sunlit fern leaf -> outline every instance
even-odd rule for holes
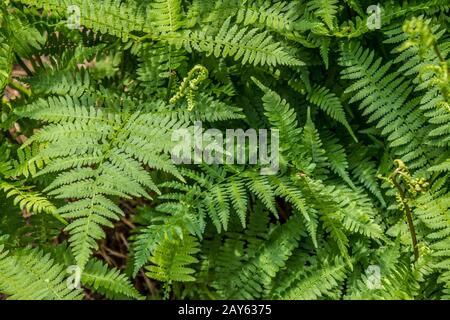
[[[13,15],[6,15],[4,18],[5,27],[4,31],[8,34],[8,43],[12,48],[14,52],[25,58],[31,56],[34,50],[41,49],[46,41],[46,37],[45,33],[41,33],[37,28],[28,22],[26,16],[21,12],[17,12]]]
[[[241,109],[235,106],[223,102],[203,93],[199,93],[195,99],[195,106],[194,110],[189,111],[187,107],[187,103],[183,102],[180,106],[171,105],[167,105],[164,103],[151,103],[149,106],[148,111],[160,116],[169,118],[174,120],[178,120],[186,122],[204,121],[211,122],[236,119],[242,119],[244,116]]]
[[[182,240],[178,239],[168,239],[160,244],[149,259],[150,265],[145,268],[149,271],[146,274],[151,278],[156,279],[165,283],[194,281],[196,279],[193,275],[195,271],[190,265],[194,264],[199,261],[195,258],[195,254],[199,252],[198,243],[194,237],[190,236],[185,236]]]
[[[385,206],[386,204],[379,186],[380,181],[376,178],[377,172],[376,163],[370,158],[369,154],[368,149],[359,144],[357,144],[355,149],[349,154],[349,168],[355,178],[362,184],[374,195],[375,195],[382,205]]]
[[[183,179],[166,154],[170,144],[170,128],[178,124],[166,118],[138,112],[116,114],[102,111],[92,106],[92,100],[65,97],[65,98],[41,100],[25,109],[23,114],[35,119],[41,119],[52,123],[45,127],[27,143],[43,143],[48,145],[36,156],[49,159],[49,164],[39,173],[58,172],[58,176],[47,188],[51,195],[64,199],[70,198],[77,201],[69,202],[55,212],[72,221],[65,229],[71,234],[70,241],[77,262],[81,268],[86,264],[93,250],[97,248],[96,240],[103,238],[105,234],[101,227],[113,227],[112,222],[118,220],[123,212],[109,197],[149,197],[147,190],[160,192],[144,168],[143,164],[170,173]],[[62,102],[54,108],[56,101]],[[168,141],[166,145],[161,144],[161,141]]]
[[[183,211],[179,210],[171,216],[167,216],[163,219],[155,220],[148,226],[139,230],[139,232],[133,238],[132,246],[133,252],[133,275],[136,275],[140,269],[145,265],[150,257],[160,244],[167,240],[183,240],[186,227],[190,223],[188,215],[183,214]],[[173,212],[171,207],[167,210]],[[157,208],[162,211],[162,207]]]
[[[266,116],[272,126],[279,130],[280,139],[280,143],[282,150],[289,154],[295,155],[296,150],[300,141],[301,129],[298,128],[298,122],[296,113],[286,100],[282,99],[277,93],[265,86],[255,78],[251,78],[265,94],[262,99]]]
[[[230,194],[232,204],[238,215],[242,225],[245,227],[246,225],[246,220],[247,206],[248,200],[244,182],[234,179],[230,179],[228,186],[228,191],[231,195]]]
[[[68,300],[79,299],[83,296],[80,290],[69,288],[66,282],[67,278],[67,274],[65,268],[61,265],[56,263],[51,259],[49,254],[44,254],[37,249],[32,249],[28,248],[8,253],[0,244],[0,291],[8,296],[9,299],[20,300]]]
[[[225,298],[242,299],[257,299],[267,295],[271,290],[275,276],[284,268],[286,261],[291,255],[299,240],[298,230],[300,222],[299,215],[291,217],[287,223],[281,226],[277,226],[266,243],[264,245],[257,247],[255,252],[250,253],[248,259],[242,266],[232,277],[228,279]],[[218,287],[219,290],[226,289]]]
[[[304,151],[311,159],[314,165],[314,172],[320,177],[322,177],[328,173],[329,162],[326,153],[325,149],[323,147],[323,143],[318,131],[314,123],[311,118],[310,114],[310,110],[308,108],[307,116],[307,120],[303,129],[302,136],[302,146]]]
[[[9,80],[10,74],[12,70],[12,66],[13,56],[12,49],[11,45],[9,45],[4,36],[0,33],[0,89],[0,93],[2,97],[3,95],[3,90]]]
[[[445,283],[447,287],[450,287],[450,265],[449,261],[450,257],[449,245],[450,241],[450,199],[449,194],[440,192],[435,194],[428,192],[417,199],[418,204],[415,213],[418,219],[424,223],[431,231],[427,234],[427,238],[431,242],[430,247],[434,250],[431,254],[436,258],[434,259],[435,267],[441,269],[442,273],[439,279],[441,282]]]
[[[183,23],[182,21],[181,6],[181,0],[157,0],[150,3],[150,11],[149,20],[153,28],[155,28],[158,33],[164,34],[171,33],[175,32],[182,27]]]
[[[270,1],[249,1],[245,6],[238,9],[235,22],[244,24],[245,26],[250,25],[264,26],[271,30],[272,30],[282,33],[293,30],[295,24],[299,18],[300,14],[298,8],[298,3],[295,2],[281,1],[274,3]]]
[[[134,32],[147,31],[151,32],[151,23],[145,15],[145,10],[138,9],[134,2],[127,3],[116,0],[108,0],[100,2],[85,0],[19,0],[24,4],[41,8],[53,15],[63,18],[68,18],[74,14],[67,9],[76,5],[80,10],[80,25],[102,33],[107,33],[121,38],[126,41]]]
[[[355,187],[349,176],[348,169],[349,166],[347,158],[346,151],[343,147],[339,142],[337,138],[329,135],[323,139],[324,143],[324,148],[332,171],[342,178],[348,184],[353,188]]]
[[[446,172],[450,171],[450,159],[447,160],[439,164],[433,166],[428,169],[429,171],[436,172]]]
[[[73,97],[79,97],[87,92],[93,91],[89,74],[90,73],[82,71],[75,73],[70,71],[60,70],[48,71],[50,70],[45,69],[44,73],[38,74],[25,80],[31,87],[34,94],[39,95],[49,95],[51,94],[64,96],[65,95],[69,95]]]
[[[258,197],[271,212],[277,215],[277,210],[275,204],[275,199],[273,190],[273,186],[270,183],[267,176],[262,176],[252,175],[247,184],[248,188]]]
[[[382,129],[382,133],[387,136],[390,145],[398,156],[402,158],[408,164],[411,169],[420,169],[428,163],[433,154],[428,151],[428,147],[423,144],[424,134],[420,132],[420,128],[424,126],[425,120],[421,111],[413,107],[417,105],[417,99],[407,100],[411,92],[410,83],[398,74],[387,72],[393,63],[389,62],[382,65],[382,58],[376,58],[374,52],[363,48],[358,44],[342,45],[342,54],[340,62],[344,68],[341,74],[341,78],[350,80],[354,83],[346,89],[346,93],[354,93],[349,103],[360,102],[360,107],[369,122],[376,122],[378,128]]]
[[[17,178],[22,176],[26,178],[32,177],[36,176],[38,170],[42,169],[45,165],[47,159],[35,159],[35,157],[40,151],[44,146],[36,144],[30,147],[29,146],[23,147],[17,150],[17,159],[10,159],[11,169],[7,172],[7,177],[13,178]]]
[[[145,44],[139,54],[140,63],[137,72],[138,78],[141,82],[141,85],[147,94],[152,94],[164,87],[164,92],[171,78],[175,77],[174,72],[186,64],[186,57],[183,51],[177,50],[169,45],[153,45]]]
[[[23,182],[9,182],[0,180],[0,188],[5,194],[7,198],[14,198],[13,203],[19,206],[21,210],[25,210],[30,213],[34,213],[37,214],[42,212],[50,214],[54,213],[56,209],[55,205],[48,200],[49,199],[44,196],[37,191],[33,191],[31,187],[27,187]]]

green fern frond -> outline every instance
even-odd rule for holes
[[[224,288],[220,287],[218,288],[225,298],[240,299],[257,299],[268,294],[272,289],[274,279],[276,275],[284,269],[286,261],[291,255],[299,239],[298,229],[300,225],[300,221],[299,216],[292,216],[287,223],[282,226],[278,226],[264,246],[255,248],[257,249],[244,265],[239,268],[241,272],[237,272],[229,278]]]
[[[363,148],[362,144],[357,144],[354,150],[350,153],[349,158],[350,171],[351,171],[353,176],[371,192],[380,202],[384,206],[386,206],[386,203],[383,197],[379,184],[380,180],[376,178],[377,174],[376,163],[370,158],[369,153],[367,148]]]
[[[167,45],[155,45],[145,44],[139,54],[139,66],[137,70],[137,76],[141,84],[140,84],[147,94],[152,94],[161,90],[165,91],[170,83],[170,80],[173,79],[175,70],[185,67],[187,59],[183,51],[171,47]]]
[[[11,159],[11,164],[12,168],[8,171],[7,177],[18,177],[22,176],[26,178],[33,177],[37,175],[37,171],[41,169],[46,165],[47,159],[35,159],[35,156],[43,149],[42,145],[35,144],[30,147],[23,147],[17,150],[17,159]]]
[[[313,270],[309,270],[302,272],[301,277],[291,280],[292,282],[288,288],[283,288],[277,289],[275,296],[276,298],[288,300],[313,300],[328,294],[335,288],[341,285],[346,276],[347,268],[342,258],[335,257],[331,264],[328,260],[321,261],[320,266],[316,266]]]
[[[345,126],[349,133],[355,141],[358,141],[356,137],[346,118],[345,112],[341,102],[339,98],[326,87],[315,86],[307,95],[307,100],[313,104],[316,105],[329,115],[333,119]]]
[[[248,188],[259,198],[270,211],[276,215],[277,211],[275,205],[275,200],[274,196],[273,187],[270,182],[267,176],[252,176],[250,180],[247,183]]]
[[[78,264],[82,267],[86,264],[92,251],[97,248],[96,240],[105,237],[102,226],[113,227],[112,221],[117,221],[123,213],[108,197],[115,196],[126,198],[131,196],[148,197],[147,189],[160,192],[142,166],[145,165],[171,173],[181,179],[182,177],[164,153],[168,145],[162,146],[160,141],[170,141],[169,127],[166,126],[167,121],[149,114],[131,113],[122,113],[120,116],[93,108],[88,98],[80,100],[67,97],[58,99],[61,103],[56,108],[52,108],[57,99],[41,100],[27,108],[24,114],[36,119],[41,119],[52,123],[45,127],[29,141],[48,144],[37,156],[50,160],[48,166],[39,173],[59,172],[58,176],[47,188],[55,198],[68,198],[78,200],[69,203],[55,211],[64,218],[73,220],[65,229],[71,233],[70,242]]]
[[[161,281],[169,285],[173,282],[183,282],[194,281],[195,277],[192,275],[196,271],[188,266],[198,262],[194,255],[199,252],[198,243],[194,237],[190,236],[185,236],[182,240],[178,239],[168,239],[160,244],[149,259],[151,264],[145,268],[149,271],[146,274],[151,278]]]
[[[338,0],[314,0],[308,2],[308,8],[313,11],[315,15],[319,17],[327,26],[332,31],[335,27],[335,17],[337,13],[338,8],[337,3],[338,5]]]
[[[290,3],[289,2],[281,1],[274,3],[270,1],[250,1],[244,8],[238,9],[236,16],[236,22],[241,23],[245,26],[250,25],[264,26],[271,30],[279,32],[282,34],[288,31],[292,31],[300,16],[298,11],[298,4],[294,1]]]
[[[266,116],[272,126],[279,130],[281,148],[286,149],[288,154],[290,153],[295,154],[295,152],[289,150],[293,144],[299,143],[300,139],[301,129],[298,128],[298,123],[295,111],[291,108],[289,104],[276,93],[265,86],[253,77],[252,79],[264,93],[264,95],[262,99]]]
[[[77,6],[80,10],[81,25],[85,26],[101,33],[107,33],[121,38],[125,41],[134,36],[132,32],[140,32],[144,31],[151,32],[151,21],[146,18],[144,10],[139,10],[134,2],[126,3],[115,0],[108,0],[100,2],[93,2],[86,0],[19,0],[21,3],[43,9],[47,12],[50,12],[54,15],[61,18],[67,18],[69,15],[67,8],[70,6]]]
[[[353,188],[355,187],[349,175],[348,170],[349,164],[347,158],[346,150],[339,143],[338,139],[332,136],[328,135],[323,139],[324,143],[323,147],[325,151],[332,171],[344,180],[349,186]]]
[[[139,270],[147,261],[151,254],[161,242],[162,242],[166,239],[171,239],[177,235],[182,239],[183,231],[182,227],[176,224],[169,224],[166,219],[166,224],[160,225],[151,225],[141,231],[135,238],[135,242],[133,243],[134,249],[134,263],[133,274],[135,275]]]
[[[206,53],[207,56],[213,55],[216,57],[232,57],[236,60],[240,60],[242,64],[263,65],[275,66],[280,65],[297,66],[302,64],[302,62],[291,56],[289,52],[285,50],[279,42],[274,42],[271,36],[265,32],[261,32],[256,28],[250,30],[246,27],[239,29],[238,24],[230,27],[231,21],[231,17],[224,22],[217,34],[212,35],[203,31],[187,31],[173,36],[169,35],[163,36],[162,39],[165,40],[179,48],[183,48],[189,52],[197,51]]]
[[[407,100],[411,92],[408,81],[395,73],[387,73],[393,63],[389,62],[383,65],[381,58],[376,59],[374,52],[354,44],[349,44],[342,47],[341,65],[345,68],[341,74],[342,79],[351,79],[354,83],[346,89],[347,93],[356,92],[350,100],[351,103],[360,101],[360,109],[363,110],[363,115],[369,116],[368,121],[377,123],[377,127],[382,129],[382,134],[387,136],[390,145],[398,156],[413,169],[419,169],[429,163],[431,155],[423,142],[424,136],[417,130],[426,123],[422,113],[419,109],[414,109],[418,99]]]
[[[182,6],[180,0],[157,0],[150,3],[150,10],[149,21],[151,21],[151,26],[156,29],[156,32],[160,34],[174,33],[183,26],[181,11]]]
[[[5,0],[0,3],[0,299],[81,299],[134,299],[325,299],[450,299],[450,37],[448,33],[450,5],[447,0],[382,1],[378,4],[354,0]],[[82,289],[71,289],[80,274]],[[369,24],[381,17],[381,29]],[[267,160],[277,172],[268,171]]]
[[[0,92],[3,93],[3,90],[7,84],[12,70],[13,64],[13,55],[12,48],[7,42],[5,37],[0,33],[0,43],[1,41],[0,50]]]
[[[73,73],[69,71],[61,70],[43,73],[26,79],[26,81],[31,87],[34,94],[39,95],[58,95],[62,96],[69,95],[75,97],[80,97],[85,93],[91,92],[95,91],[91,87],[91,80],[88,72]]]
[[[55,213],[56,209],[55,205],[48,200],[48,199],[38,192],[32,191],[31,192],[31,188],[24,185],[24,182],[9,182],[0,180],[0,188],[5,194],[7,198],[14,198],[13,204],[19,206],[21,210],[25,210],[28,212],[38,214],[42,212],[46,213],[51,214]]]
[[[310,109],[308,109],[307,114],[307,120],[303,129],[302,142],[302,148],[309,158],[310,157],[314,166],[314,172],[320,177],[328,173],[328,168],[329,164],[325,149],[323,148],[323,144],[318,131],[314,123],[311,118],[310,113]]]
[[[82,296],[80,290],[73,289],[69,289],[66,282],[66,273],[63,266],[54,262],[51,258],[49,254],[44,254],[37,249],[25,249],[12,253],[8,253],[0,244],[0,292],[6,294],[10,299],[19,300],[67,300],[80,299]]]
[[[234,208],[238,215],[242,225],[244,228],[246,225],[246,220],[247,208],[248,200],[244,182],[236,179],[230,179],[228,186],[228,192],[230,196],[233,208]]]

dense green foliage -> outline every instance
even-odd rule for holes
[[[15,299],[442,299],[450,298],[450,5],[448,0],[380,0],[381,29],[374,29],[366,22],[375,17],[366,10],[376,2],[361,0],[2,0],[0,7],[0,243],[0,297]],[[280,169],[276,175],[261,175],[260,165],[175,165],[171,158],[173,129],[191,128],[197,120],[207,128],[279,129]],[[79,6],[80,28],[68,28],[76,17],[67,7]],[[70,287],[71,270],[80,270],[81,286]]]

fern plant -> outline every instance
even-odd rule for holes
[[[336,299],[448,299],[450,295],[450,45],[448,0],[379,1],[375,14],[367,14],[370,1],[304,0],[148,0],[10,0],[0,3],[0,299]],[[197,133],[204,144],[208,132],[222,134],[235,129],[276,131],[278,140],[267,141],[266,151],[274,147],[278,170],[270,173],[264,163],[180,163],[172,157],[177,144],[174,133],[193,133],[194,156],[198,150]],[[250,137],[242,145],[245,156],[253,151]],[[373,29],[372,19],[380,19],[380,29]],[[226,149],[227,141],[217,142],[216,147]]]

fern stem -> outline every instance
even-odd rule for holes
[[[406,200],[406,195],[404,191],[396,179],[397,173],[399,173],[397,169],[394,174],[394,176],[392,180],[395,186],[398,191],[407,219],[407,221],[409,229],[411,236],[414,254],[415,260],[416,262],[419,258],[419,255],[417,238],[415,229],[412,216],[412,211]]]
[[[25,87],[19,83],[15,81],[11,81],[8,83],[10,87],[17,90],[23,94],[29,97],[30,95],[31,97],[31,90]]]
[[[447,74],[447,78],[450,77],[450,70],[447,65],[447,62],[445,58],[441,52],[437,43],[437,41],[434,41],[433,45],[433,49],[435,53],[440,61],[441,65],[445,67]],[[449,97],[449,95],[448,90],[444,87],[443,86],[442,91],[443,95],[445,100],[448,101]]]

